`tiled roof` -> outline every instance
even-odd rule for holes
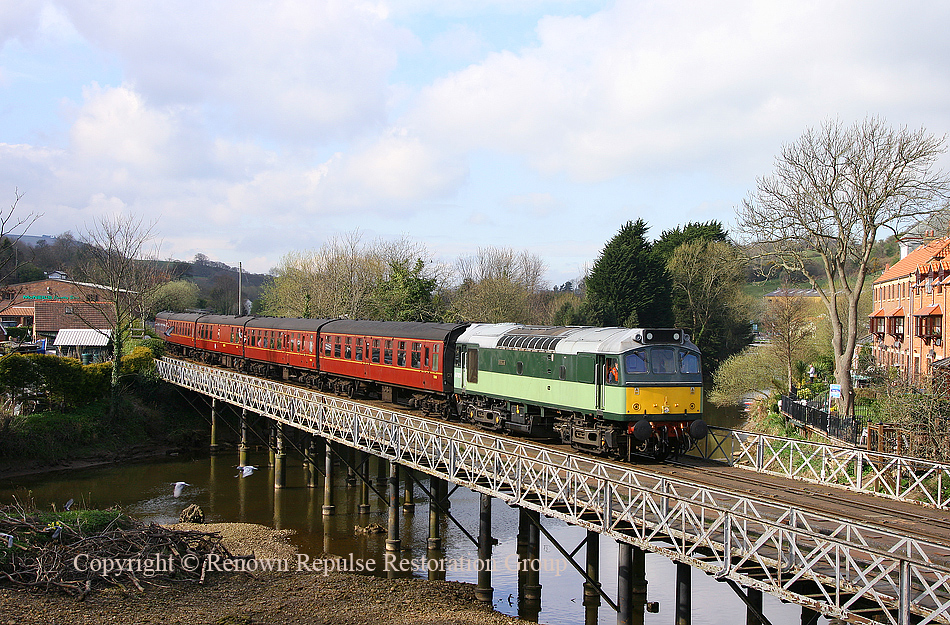
[[[875,284],[911,275],[922,265],[929,265],[935,261],[941,261],[946,257],[950,256],[950,238],[943,238],[931,242],[911,252],[905,257],[883,272],[881,276],[874,281]]]

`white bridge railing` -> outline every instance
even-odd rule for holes
[[[779,500],[764,499],[651,474],[649,470],[565,452],[441,421],[395,412],[285,384],[167,358],[157,363],[159,374],[169,382],[242,407],[288,425],[396,461],[407,466],[634,545],[751,588],[755,588],[825,614],[858,622],[898,624],[950,623],[950,546],[915,539],[847,519],[795,509]]]
[[[900,500],[911,501],[939,508],[950,508],[950,465],[851,447],[839,446],[713,427],[706,439],[691,451],[690,455],[726,462],[730,465],[787,477],[869,493]]]

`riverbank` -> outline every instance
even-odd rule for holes
[[[473,585],[456,582],[432,582],[421,579],[389,579],[341,573],[216,573],[207,577],[205,584],[162,582],[161,586],[145,584],[144,590],[113,588],[89,593],[82,602],[68,595],[13,588],[0,588],[0,625],[8,623],[35,625],[54,623],[66,625],[96,623],[171,624],[190,625],[289,625],[303,623],[318,623],[328,625],[376,625],[380,623],[436,625],[512,625],[523,621],[499,613],[476,601]],[[219,532],[224,545],[235,555],[254,555],[258,558],[292,558],[296,550],[288,541],[289,531],[242,523],[203,524],[177,524],[173,528]]]

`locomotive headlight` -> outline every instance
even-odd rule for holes
[[[663,408],[663,413],[665,413],[665,414],[670,412],[670,408],[668,405],[664,405]]]

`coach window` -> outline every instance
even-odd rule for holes
[[[380,343],[379,339],[373,339],[372,350],[372,362],[377,364],[380,363]]]
[[[428,345],[424,347],[424,363],[423,367],[426,369],[430,369],[430,348]]]
[[[362,361],[363,357],[363,340],[357,337],[355,347],[355,360]]]
[[[384,356],[384,364],[388,365],[392,365],[392,341],[385,341]]]
[[[341,357],[341,337],[336,335],[334,346],[334,357],[339,358]]]
[[[439,357],[440,345],[436,344],[434,347],[433,360],[432,370],[437,371],[439,370]]]
[[[324,354],[326,357],[330,357],[332,353],[332,337],[326,337],[324,344]]]
[[[410,363],[411,367],[417,369],[421,368],[421,343],[412,343],[411,359]]]
[[[352,359],[352,338],[348,336],[345,340],[344,351],[344,357],[347,359]]]

